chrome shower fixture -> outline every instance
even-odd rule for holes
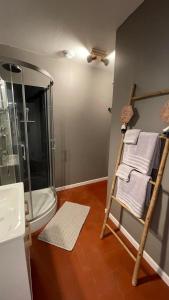
[[[90,56],[89,54],[87,58],[87,62],[90,63],[95,60],[103,62],[106,67],[109,63],[109,58],[108,60],[106,51],[96,48],[93,48],[91,51],[91,52]]]

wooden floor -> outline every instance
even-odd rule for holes
[[[136,300],[151,299],[169,299],[169,289],[159,277],[144,262],[142,266],[142,271],[140,275],[139,285],[136,287],[131,287],[131,278],[134,264],[132,260],[112,234],[100,241],[99,236],[103,220],[106,197],[106,182],[102,182],[59,192],[58,195],[60,206],[66,200],[83,204],[89,205],[91,209],[77,242],[73,251],[69,252],[64,250],[37,240],[36,236],[33,237],[33,245],[31,249],[31,257],[33,286],[34,300],[117,300],[132,299]]]

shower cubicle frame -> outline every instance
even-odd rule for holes
[[[49,154],[50,174],[50,186],[54,194],[54,198],[56,196],[55,183],[55,145],[54,134],[53,113],[53,94],[51,88],[54,84],[54,80],[52,76],[45,70],[37,66],[27,62],[21,60],[3,56],[0,56],[0,63],[7,63],[11,64],[18,65],[21,67],[29,69],[40,73],[48,78],[50,82],[49,86],[48,84],[49,92],[50,102],[47,109],[48,115],[48,125],[49,147]],[[25,141],[26,157],[27,163],[28,181],[30,198],[29,213],[31,217],[30,221],[34,221],[40,217],[43,215],[39,215],[35,217],[33,215],[32,197],[31,180],[30,167],[29,150],[28,131],[26,119],[26,106],[25,89],[24,80],[23,82],[24,76],[24,71],[25,70],[21,69],[22,82],[21,83],[22,87],[23,107],[25,124],[24,128],[25,132]],[[12,96],[14,102],[14,100],[13,81],[11,77],[12,92]],[[49,211],[45,211],[46,214]],[[48,210],[50,211],[51,207]]]

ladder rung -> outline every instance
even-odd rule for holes
[[[136,260],[136,258],[133,254],[125,244],[123,241],[113,229],[106,223],[106,227],[112,232],[121,244],[131,257],[135,262]]]
[[[112,195],[113,200],[115,200],[117,202],[130,213],[137,219],[140,223],[145,224],[145,221],[142,219],[137,217],[127,206],[114,196]]]
[[[155,185],[156,182],[151,180],[148,182],[153,185]],[[117,175],[114,176],[119,177]]]
[[[150,184],[155,185],[156,182],[151,180],[149,182]]]
[[[163,139],[167,140],[168,138],[168,137],[162,134],[160,135],[159,136],[160,139]]]
[[[140,96],[133,96],[131,97],[131,101],[136,101],[145,99],[150,98],[157,97],[165,95],[168,95],[169,93],[169,89],[166,89],[162,90],[155,92],[144,94]]]

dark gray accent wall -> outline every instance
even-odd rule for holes
[[[54,78],[53,94],[54,104],[54,119],[56,147],[56,185],[57,187],[107,176],[109,140],[110,125],[111,115],[107,109],[112,106],[112,95],[113,67],[97,66],[97,64],[90,64],[64,58],[51,58],[44,55],[40,55],[26,51],[20,50],[16,48],[0,45],[0,56],[4,56],[16,58],[36,65],[48,71]],[[39,85],[43,76],[36,76],[35,72],[25,72],[26,84]]]
[[[160,1],[147,0],[135,11],[119,29],[117,33],[116,46],[115,79],[114,88],[111,130],[109,161],[109,191],[120,139],[120,124],[119,117],[122,106],[126,104],[129,96],[132,83],[137,83],[137,95],[162,89],[169,88],[169,1],[166,0]],[[154,214],[150,231],[146,245],[146,251],[169,275],[169,159],[168,159],[162,183],[162,187]],[[169,99],[169,95],[157,98],[149,99],[136,103],[136,107],[138,112],[138,119],[135,125],[136,128],[141,128],[146,131],[160,132],[166,126],[160,120],[160,109],[165,101]],[[130,215],[126,212],[122,213],[122,224],[131,235],[139,242],[142,226]],[[113,204],[112,211],[113,214],[118,220],[120,215],[120,209],[118,205]]]

